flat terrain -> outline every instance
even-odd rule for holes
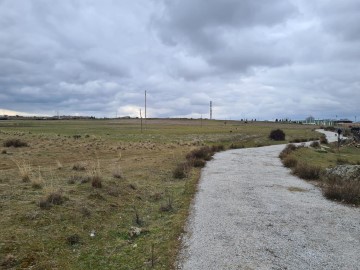
[[[183,179],[175,179],[173,175],[174,168],[184,160],[187,153],[204,145],[223,145],[226,149],[230,147],[251,147],[273,144],[267,137],[271,130],[281,127],[287,135],[287,140],[318,137],[312,127],[299,125],[256,122],[246,124],[234,121],[184,120],[148,120],[141,133],[139,119],[125,120],[108,120],[0,121],[0,268],[9,269],[27,268],[34,269],[172,269],[180,245],[179,237],[183,231],[191,200],[195,193],[200,173],[200,168],[192,168]],[[15,138],[27,143],[27,147],[6,147],[2,144]],[[140,228],[141,234],[130,236],[131,227]],[[92,184],[94,179],[101,181],[101,186]]]
[[[290,170],[284,167],[278,157],[284,146],[279,145],[259,148],[237,149],[216,154],[203,170],[198,192],[195,198],[184,241],[184,248],[180,256],[179,269],[189,270],[214,269],[340,269],[359,269],[360,249],[360,209],[339,204],[325,199],[318,188],[290,174]]]

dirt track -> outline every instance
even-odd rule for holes
[[[184,241],[184,247],[179,260],[179,269],[193,270],[226,269],[360,269],[360,209],[341,205],[325,199],[318,188],[290,174],[289,170],[283,167],[278,157],[279,152],[285,147],[282,145],[257,148],[232,150],[217,154],[203,171],[199,186],[199,192],[195,198]],[[336,139],[331,132],[332,140]]]

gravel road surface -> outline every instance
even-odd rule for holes
[[[178,268],[186,270],[259,269],[360,269],[360,209],[342,205],[325,199],[318,188],[290,174],[290,170],[283,167],[278,156],[284,145],[232,150],[216,154],[203,170],[198,192],[195,198],[183,241],[184,247],[179,257]],[[337,140],[331,131],[328,140]]]

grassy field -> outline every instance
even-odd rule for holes
[[[184,120],[154,119],[148,120],[142,134],[140,128],[140,119],[131,120],[5,121],[0,122],[0,268],[11,269],[173,269],[190,203],[195,193],[201,168],[192,168],[183,179],[174,179],[173,172],[175,167],[186,160],[186,153],[205,145],[222,145],[226,148],[253,147],[285,142],[275,142],[268,139],[271,129],[282,128],[285,132],[287,142],[299,138],[317,138],[318,134],[313,131],[313,127],[291,124],[281,124],[256,122],[247,124],[234,121]],[[4,142],[16,139],[27,143],[28,147],[4,147]]]

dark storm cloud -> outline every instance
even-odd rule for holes
[[[187,0],[183,1],[165,1],[165,11],[162,16],[158,18],[157,23],[159,27],[160,36],[165,43],[174,46],[180,46],[185,48],[191,54],[201,55],[211,66],[228,69],[226,71],[243,71],[250,67],[261,65],[265,66],[280,65],[291,61],[288,56],[279,54],[279,49],[277,45],[279,38],[273,38],[269,35],[264,33],[280,24],[285,24],[288,19],[296,15],[297,10],[289,1],[240,1],[232,0],[220,1],[214,0],[206,1],[198,0],[194,1]]]

